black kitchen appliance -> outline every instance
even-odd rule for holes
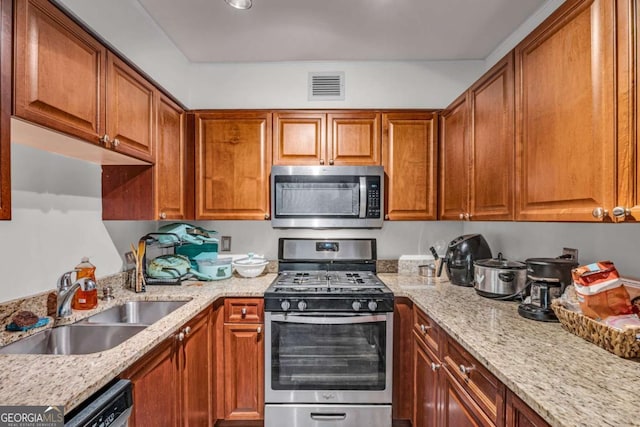
[[[265,427],[281,427],[333,425],[380,427],[392,427],[393,327],[393,293],[376,275],[376,239],[322,239],[280,238],[278,251],[279,275],[264,293],[265,329]]]
[[[442,269],[445,264],[450,282],[455,285],[466,286],[473,286],[474,280],[474,260],[487,259],[492,258],[490,247],[484,238],[481,234],[469,234],[457,237],[449,243],[445,256],[438,272],[438,276],[442,274]]]
[[[534,320],[550,322],[557,322],[558,320],[551,307],[552,300],[561,296],[567,286],[571,285],[572,281],[571,274],[571,270],[578,266],[578,261],[570,256],[562,256],[557,258],[531,258],[526,260],[529,291],[528,301],[519,305],[518,312],[523,317]]]

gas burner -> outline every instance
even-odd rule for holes
[[[321,312],[351,312],[355,311],[384,312],[393,311],[393,294],[375,274],[375,239],[340,239],[336,242],[323,240],[319,241],[311,239],[280,239],[278,255],[279,261],[279,275],[265,292],[265,311],[291,312],[298,311]]]

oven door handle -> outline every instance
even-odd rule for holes
[[[271,321],[274,321],[288,323],[313,324],[346,324],[367,323],[385,321],[387,320],[387,315],[381,315],[351,316],[319,317],[303,316],[287,314],[271,314]]]

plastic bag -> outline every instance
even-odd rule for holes
[[[621,281],[617,270],[612,261],[599,261],[599,262],[578,267],[572,270],[572,276],[580,305],[583,314],[591,318],[598,319],[605,319],[610,316],[628,314],[632,314],[632,308],[630,298],[628,293]]]

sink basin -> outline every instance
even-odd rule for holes
[[[146,328],[146,326],[125,324],[115,325],[102,325],[74,324],[48,329],[19,340],[4,347],[0,348],[0,353],[7,354],[56,354],[63,355],[95,353],[113,348]]]
[[[149,325],[159,320],[188,302],[189,301],[129,301],[96,314],[80,321],[80,324],[108,324],[119,323]]]

